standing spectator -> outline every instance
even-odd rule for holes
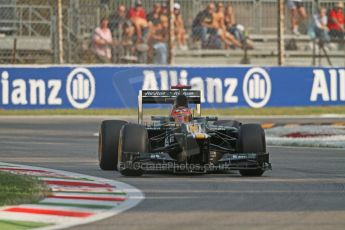
[[[112,51],[111,50],[114,44],[112,39],[112,35],[110,30],[108,26],[109,22],[108,18],[103,18],[100,23],[100,27],[97,27],[94,32],[92,40],[93,47],[93,51],[96,56],[96,57],[100,63],[110,63],[111,61],[112,55]]]
[[[344,24],[344,14],[343,10],[344,6],[342,1],[339,1],[335,8],[331,10],[329,14],[328,25],[329,31],[330,29],[329,35],[330,35],[332,39],[338,39],[341,41],[345,40],[344,39],[344,31],[345,33]]]
[[[327,28],[328,21],[327,16],[327,12],[326,8],[322,7],[321,6],[318,10],[318,13],[313,15],[313,23],[312,23],[315,34],[316,37],[320,39],[320,42],[325,43],[329,42],[330,41],[330,37],[328,33],[329,31],[328,26]]]
[[[207,43],[207,34],[208,28],[212,28],[212,15],[215,10],[215,6],[214,3],[208,3],[207,8],[199,12],[195,18],[192,24],[192,36],[194,41],[196,41],[201,40],[202,44],[204,47]]]
[[[153,19],[151,24],[150,22],[150,31],[149,42],[153,49],[154,54],[153,63],[156,64],[167,64],[168,54],[167,46],[168,38],[168,28],[166,23],[162,22],[161,17],[159,17],[161,18]]]
[[[177,43],[179,49],[183,50],[187,50],[188,49],[186,45],[186,31],[184,26],[184,22],[181,13],[181,7],[179,3],[175,3],[174,6],[174,17],[175,35]]]
[[[288,7],[290,10],[291,27],[292,31],[295,35],[300,35],[299,28],[299,24],[300,24],[298,20],[298,15],[300,16],[302,20],[305,20],[307,18],[307,14],[305,9],[302,4],[302,0],[287,0]]]

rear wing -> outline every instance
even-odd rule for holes
[[[180,90],[141,90],[140,92],[139,90],[138,101],[138,123],[141,124],[143,123],[143,105],[146,104],[173,104],[175,101],[176,97],[180,94]],[[183,94],[188,97],[188,103],[190,104],[194,104],[196,105],[195,109],[196,109],[197,116],[201,116],[201,96],[200,91],[194,90],[183,90]]]

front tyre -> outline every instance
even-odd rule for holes
[[[263,128],[258,124],[243,124],[240,129],[239,136],[237,143],[237,149],[239,153],[265,153],[266,151],[266,147],[265,134]],[[260,168],[258,169],[249,169],[241,170],[239,171],[242,176],[262,176],[264,172],[264,170]]]
[[[145,126],[140,125],[136,124],[127,124],[122,128],[120,136],[118,154],[119,152],[118,158],[118,162],[123,165],[118,165],[119,170],[122,175],[127,176],[141,176],[145,172],[141,169],[135,167],[136,166],[134,163],[134,167],[128,165],[128,162],[132,162],[132,159],[126,159],[130,156],[127,154],[139,154],[148,152],[148,134]]]
[[[121,128],[124,125],[128,123],[126,121],[116,120],[106,120],[102,122],[101,127],[99,133],[99,144],[98,151],[99,165],[102,170],[117,170],[118,156],[118,145]]]

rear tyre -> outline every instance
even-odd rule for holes
[[[216,121],[212,124],[216,125],[221,126],[227,126],[234,127],[238,129],[240,128],[241,124],[241,123],[235,120],[219,120],[217,121]]]
[[[265,153],[266,151],[266,147],[265,134],[263,128],[258,124],[245,124],[241,126],[239,133],[239,137],[237,143],[237,149],[239,153]],[[241,170],[239,171],[242,176],[262,176],[265,170],[261,169],[247,169],[245,170]]]
[[[116,120],[106,120],[102,122],[101,127],[99,133],[99,144],[98,151],[99,161],[99,165],[102,170],[117,170],[118,152],[118,145],[121,128],[124,125],[128,123],[126,121]]]
[[[133,167],[127,167],[126,162],[130,159],[126,159],[124,152],[135,153],[139,153],[139,154],[143,153],[148,152],[148,134],[145,126],[140,125],[136,124],[128,124],[122,127],[122,131],[121,129],[119,148],[118,162],[124,165],[118,166],[120,173],[125,176],[141,176],[144,172],[142,169],[134,167],[137,165],[133,165]]]

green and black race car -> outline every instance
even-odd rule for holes
[[[243,124],[234,120],[219,120],[215,117],[201,117],[201,102],[200,91],[192,90],[190,86],[177,85],[170,90],[141,90],[138,97],[138,124],[129,123],[121,120],[106,120],[102,122],[99,134],[99,165],[102,170],[118,170],[124,176],[139,176],[148,171],[188,172],[193,173],[224,172],[231,170],[238,170],[242,176],[260,176],[267,170],[272,168],[269,162],[269,155],[266,151],[265,132],[259,124]],[[171,116],[152,116],[151,121],[143,123],[143,104],[158,104],[172,104]],[[189,108],[190,104],[196,104],[194,112]]]

